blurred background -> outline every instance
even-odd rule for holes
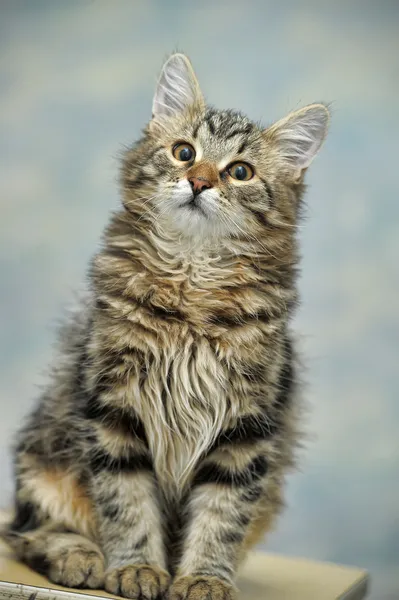
[[[6,506],[12,494],[10,447],[14,432],[34,400],[51,356],[55,321],[72,300],[74,291],[82,289],[87,261],[97,247],[98,238],[111,210],[118,206],[117,153],[137,137],[150,116],[153,90],[164,57],[176,48],[190,55],[207,99],[219,108],[237,108],[267,124],[306,103],[322,100],[332,102],[334,114],[328,140],[308,173],[307,217],[302,227],[303,273],[300,284],[303,302],[295,323],[307,361],[310,409],[308,420],[309,441],[300,472],[289,479],[287,511],[263,549],[362,566],[372,571],[374,600],[399,600],[399,404],[398,400],[399,288],[398,106],[399,86],[399,3],[395,1],[273,1],[225,2],[58,0],[0,0],[0,464],[0,506]]]

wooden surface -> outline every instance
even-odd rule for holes
[[[366,597],[368,578],[367,573],[359,569],[340,566],[332,564],[278,556],[257,552],[253,552],[242,569],[238,582],[240,592],[239,599],[245,600],[361,600]],[[0,581],[4,581],[54,589],[66,589],[51,583],[47,579],[16,561],[11,551],[4,543],[0,542]],[[82,590],[75,590],[74,592],[111,598],[115,597],[102,591]]]

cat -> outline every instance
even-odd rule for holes
[[[285,473],[295,464],[296,449],[301,440],[297,364],[289,322],[298,303],[296,284],[298,266],[297,227],[304,187],[304,175],[326,136],[330,113],[324,104],[308,105],[264,129],[236,110],[220,110],[207,106],[190,62],[184,54],[174,54],[164,63],[155,93],[151,119],[140,140],[124,153],[121,171],[122,205],[105,229],[101,248],[89,266],[87,299],[60,331],[60,345],[49,383],[21,431],[15,449],[15,514],[4,535],[20,559],[59,585],[101,589],[130,598],[153,600],[167,595],[170,600],[228,600],[236,596],[236,571],[248,552],[270,530],[282,508]]]

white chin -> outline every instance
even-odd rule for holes
[[[169,216],[175,228],[184,233],[191,236],[205,236],[211,234],[215,229],[215,215],[212,220],[212,215],[207,216],[203,209],[189,206],[180,206]]]
[[[203,238],[222,233],[221,221],[218,214],[218,210],[219,194],[215,189],[203,191],[196,199],[197,207],[190,204],[193,199],[191,187],[187,180],[181,180],[174,187],[171,195],[168,199],[163,201],[164,207],[163,213],[167,220],[174,229],[190,237],[197,237]]]

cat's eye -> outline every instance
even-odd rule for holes
[[[172,153],[174,158],[182,162],[186,162],[190,161],[194,159],[196,154],[194,149],[189,143],[179,142],[173,146]]]
[[[237,180],[242,181],[247,181],[251,179],[254,175],[254,171],[248,164],[240,162],[236,162],[228,167],[228,172],[231,177]]]

